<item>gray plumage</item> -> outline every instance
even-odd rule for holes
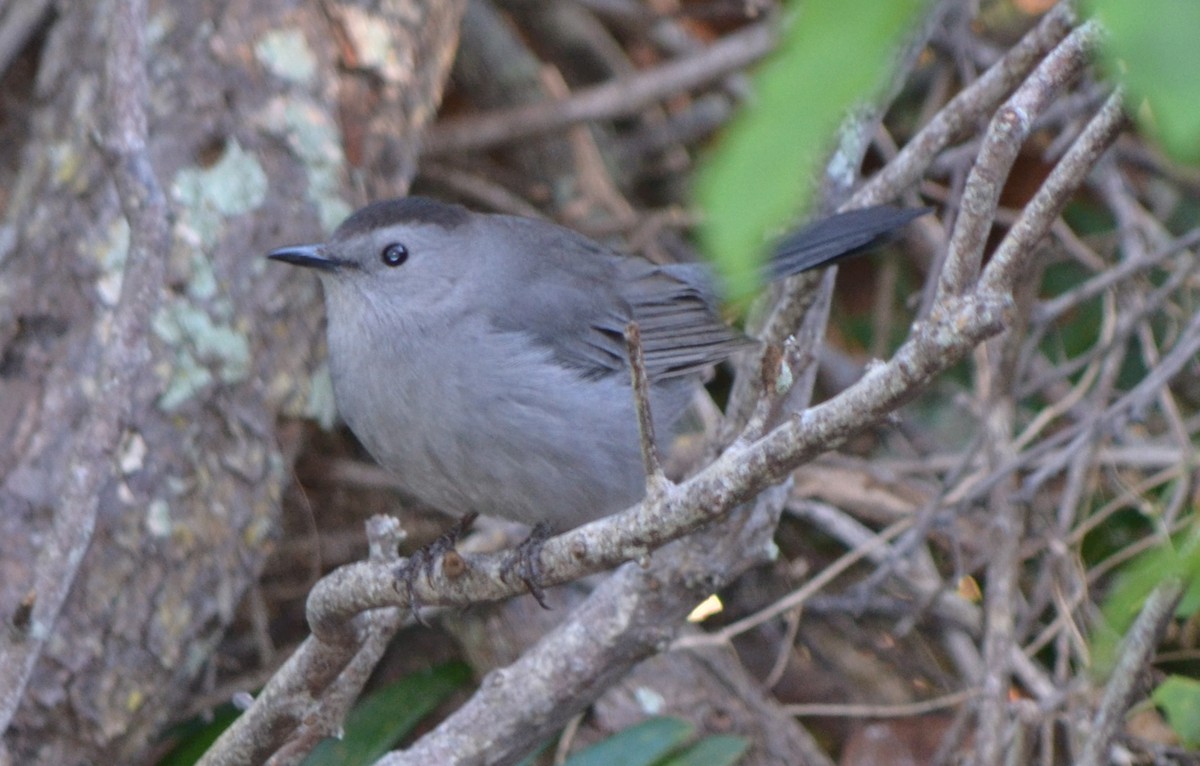
[[[639,257],[617,253],[564,227],[520,217],[481,214],[416,196],[371,204],[344,221],[327,244],[284,248],[269,254],[277,260],[318,269],[325,289],[331,374],[340,413],[371,454],[421,500],[452,514],[476,512],[533,524],[543,520],[560,531],[626,508],[642,498],[644,479],[623,332],[630,319],[639,322],[651,386],[651,408],[660,434],[670,435],[687,407],[701,371],[750,342],[719,319],[707,272],[701,265],[656,265]],[[784,240],[770,269],[773,277],[817,267],[871,246],[922,212],[881,207],[829,218]]]

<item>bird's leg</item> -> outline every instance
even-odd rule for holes
[[[427,582],[432,582],[435,564],[447,554],[455,551],[457,542],[468,531],[478,516],[474,511],[460,517],[448,530],[431,542],[415,551],[406,561],[397,568],[396,575],[397,579],[404,584],[411,611],[415,619],[423,625],[427,625],[420,615],[420,600],[415,591],[416,578],[423,573]]]
[[[510,557],[503,566],[502,575],[505,579],[515,573],[542,608],[550,609],[545,600],[545,593],[542,585],[543,569],[541,559],[542,547],[552,532],[548,522],[538,522],[533,527],[528,537],[513,550]]]

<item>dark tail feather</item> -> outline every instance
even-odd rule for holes
[[[930,208],[905,209],[889,206],[876,206],[841,213],[815,222],[783,238],[776,247],[769,268],[769,279],[779,279],[832,263],[883,244],[899,229],[914,219],[930,212]]]

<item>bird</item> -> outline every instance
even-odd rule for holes
[[[418,195],[370,203],[349,216],[324,243],[282,247],[267,254],[270,259],[315,271],[322,283],[326,308],[329,364],[335,399],[342,418],[372,456],[420,501],[455,516],[482,514],[560,532],[625,509],[643,499],[646,483],[625,338],[626,325],[635,321],[641,335],[653,422],[665,441],[675,433],[706,370],[754,342],[721,319],[714,279],[704,264],[661,264],[609,247],[568,228],[528,217],[478,212]],[[827,217],[779,240],[765,273],[776,279],[823,266],[877,245],[926,210],[876,206]]]

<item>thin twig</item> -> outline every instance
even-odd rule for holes
[[[968,689],[934,698],[911,703],[887,705],[855,704],[797,704],[785,705],[781,708],[788,714],[797,717],[846,718],[904,718],[922,716],[930,713],[955,707],[969,701],[978,694],[978,690]]]
[[[1035,245],[1044,236],[1100,157],[1116,139],[1125,122],[1122,106],[1122,91],[1118,88],[1109,98],[1026,206],[1019,220],[1009,231],[990,262],[984,280],[985,288],[1013,284],[1017,275],[1023,272],[1025,264],[1033,257]],[[1079,46],[1085,50],[1098,33],[1093,29],[1090,35],[1080,35]],[[1082,51],[1077,51],[1076,55],[1083,56]],[[1080,33],[1088,30],[1081,26]]]
[[[741,69],[766,55],[774,45],[774,31],[765,24],[756,24],[719,40],[698,53],[668,63],[654,69],[577,92],[568,100],[541,103],[440,123],[429,134],[423,147],[423,155],[427,157],[459,152],[475,151],[562,129],[574,123],[628,116],[653,103],[668,97],[712,82]]]
[[[453,194],[469,202],[474,201],[494,211],[536,219],[544,219],[548,217],[538,208],[492,179],[478,173],[457,168],[450,165],[430,161],[422,164],[419,179],[443,186]]]
[[[339,634],[338,643],[325,643],[314,637],[307,639],[271,679],[250,708],[227,729],[198,762],[198,766],[238,766],[249,763],[269,763],[273,766],[284,766],[301,762],[321,739],[335,735],[396,631],[403,626],[408,612],[400,609],[380,609],[361,615]],[[367,521],[367,531],[371,561],[380,566],[394,567],[399,559],[397,547],[405,535],[395,518],[376,516]]]
[[[1036,119],[1065,85],[1076,77],[1087,62],[1087,56],[1099,38],[1099,29],[1095,22],[1088,22],[1071,33],[1038,67],[996,114],[986,132],[976,161],[972,168],[962,195],[959,212],[950,244],[950,257],[940,275],[938,291],[939,296],[964,294],[979,273],[983,250],[1004,182]],[[1053,197],[1062,206],[1067,198]]]
[[[687,636],[676,642],[675,649],[726,645],[734,638],[774,618],[799,607],[853,565],[879,551],[911,525],[909,521],[902,519],[881,532],[870,541],[845,553],[802,586],[786,596],[776,600],[766,607],[708,634]]]
[[[666,478],[661,466],[650,403],[650,386],[645,364],[644,354],[639,327],[635,320],[626,324],[625,337],[632,381],[632,387],[637,416],[642,457],[646,478],[647,498],[653,501],[673,484]]]
[[[863,207],[884,202],[916,183],[935,156],[992,110],[1011,89],[1024,80],[1030,70],[1070,32],[1075,22],[1075,14],[1071,3],[1061,2],[1043,17],[1036,27],[981,76],[944,106],[904,147],[895,158],[856,193],[847,207]]]
[[[1100,428],[1113,429],[1120,426],[1157,396],[1158,390],[1176,376],[1184,366],[1194,361],[1194,357],[1200,350],[1200,314],[1196,314],[1188,322],[1174,347],[1163,357],[1159,366],[1152,370],[1136,386],[1089,421],[1048,438],[1027,453],[1048,451],[1068,440],[1074,444],[1089,438]],[[1021,492],[1027,496],[1064,468],[1075,450],[1069,447],[1045,460],[1039,470],[1023,481]],[[1004,467],[1004,470],[1016,470],[1018,460]]]
[[[1025,532],[1025,506],[1012,500],[1010,487],[998,482],[989,498],[987,534],[993,545],[988,558],[983,647],[984,673],[978,707],[978,732],[976,744],[976,763],[982,766],[997,766],[1001,761],[1009,725],[1008,707],[1011,684],[1010,659],[1016,647],[1014,635],[1015,611],[1017,603],[1020,544]],[[983,345],[991,358],[982,367],[988,383],[979,387],[986,398],[981,404],[985,407],[984,430],[988,462],[994,466],[1006,462],[1013,453],[1012,436],[1015,404],[1012,399],[1013,380],[1004,368],[1004,345],[1015,343],[1014,334],[1009,333]]]
[[[1112,674],[1105,688],[1103,697],[1092,721],[1091,730],[1084,739],[1083,749],[1076,763],[1080,766],[1099,766],[1110,762],[1108,754],[1112,741],[1122,724],[1136,688],[1136,683],[1143,674],[1164,630],[1184,592],[1183,583],[1176,578],[1169,578],[1161,583],[1152,591],[1124,639]]]

